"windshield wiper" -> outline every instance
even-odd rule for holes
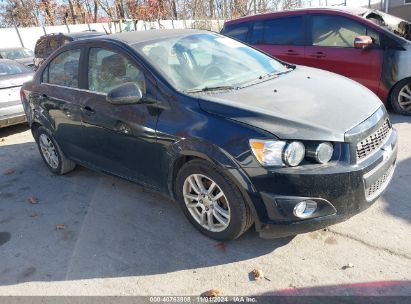
[[[261,75],[255,79],[252,80],[248,82],[243,83],[241,87],[239,88],[242,88],[250,86],[254,84],[256,84],[262,81],[265,81],[276,78],[293,70],[294,69],[288,68],[290,69],[283,70],[285,71],[268,73],[267,74]]]
[[[193,93],[206,92],[210,91],[227,90],[234,90],[238,89],[238,87],[230,86],[213,86],[215,87],[210,87],[196,88],[185,90],[186,93]]]

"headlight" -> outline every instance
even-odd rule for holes
[[[286,165],[291,166],[295,166],[299,165],[304,158],[305,153],[305,149],[304,145],[300,142],[292,142],[288,143],[284,141],[266,140],[260,140],[250,139],[250,145],[255,156],[260,163],[265,166],[281,166]]]
[[[295,141],[294,142],[288,143],[284,149],[283,158],[284,163],[291,167],[297,166],[301,163],[304,158],[305,154],[305,148],[304,146],[301,142]]]
[[[258,140],[250,139],[250,145],[255,156],[260,163],[265,166],[280,166],[284,165],[282,158],[283,151],[286,144],[286,142],[282,141],[262,140]]]
[[[332,144],[328,142],[324,142],[317,145],[310,145],[307,149],[306,153],[307,157],[308,157],[315,160],[319,163],[323,164],[328,163],[331,159],[334,152],[334,149]]]

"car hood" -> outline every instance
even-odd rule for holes
[[[337,141],[343,142],[345,133],[371,116],[382,104],[378,97],[366,88],[350,79],[328,72],[317,69],[301,66],[297,66],[294,70],[277,78],[241,89],[216,94],[215,92],[199,97],[199,105],[205,111],[265,130],[282,139]]]
[[[12,87],[20,86],[25,82],[30,81],[33,77],[34,73],[26,73],[22,74],[18,74],[12,75],[0,76],[0,89],[2,89]]]
[[[16,61],[27,66],[33,66],[34,64],[34,59],[33,57],[30,57],[26,58],[22,58],[14,60]]]

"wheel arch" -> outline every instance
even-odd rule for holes
[[[199,141],[193,142],[185,141],[181,141],[173,145],[168,154],[169,155],[167,183],[169,194],[173,199],[176,199],[175,184],[177,175],[181,168],[188,162],[192,160],[198,159],[210,162],[219,168],[226,175],[232,180],[239,190],[251,212],[256,224],[259,223],[259,219],[258,214],[249,193],[255,193],[257,192],[250,180],[245,173],[233,158],[228,153],[217,146]]]
[[[50,132],[54,133],[54,129],[52,124],[48,122],[48,120],[41,116],[37,115],[35,115],[35,116],[30,124],[30,129],[35,140],[36,138],[36,133],[39,127],[41,127],[41,126],[46,128],[51,131]]]
[[[35,121],[30,125],[32,126],[30,126],[33,138],[36,140],[36,138],[37,130],[43,125],[39,123],[40,122]]]
[[[390,97],[392,93],[395,88],[402,82],[406,80],[409,80],[411,83],[411,76],[407,76],[409,77],[405,77],[396,81],[392,86],[389,91],[389,95]]]
[[[392,110],[394,107],[393,103],[394,101],[394,95],[393,97],[394,92],[401,84],[401,83],[405,82],[409,82],[411,85],[411,76],[410,76],[403,78],[395,82],[394,84],[389,91],[386,106],[389,106]]]

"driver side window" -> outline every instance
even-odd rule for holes
[[[142,93],[145,94],[146,90],[144,75],[128,58],[116,52],[100,48],[91,48],[89,53],[88,74],[88,90],[101,93],[107,93],[117,86],[127,82],[134,82],[138,84],[142,90]]]
[[[368,35],[372,37],[375,43],[379,45],[379,39],[378,34],[371,30],[370,30],[364,25],[344,17],[329,15],[314,15],[312,18],[312,45],[316,46],[333,47],[354,48],[354,41],[356,37]]]

